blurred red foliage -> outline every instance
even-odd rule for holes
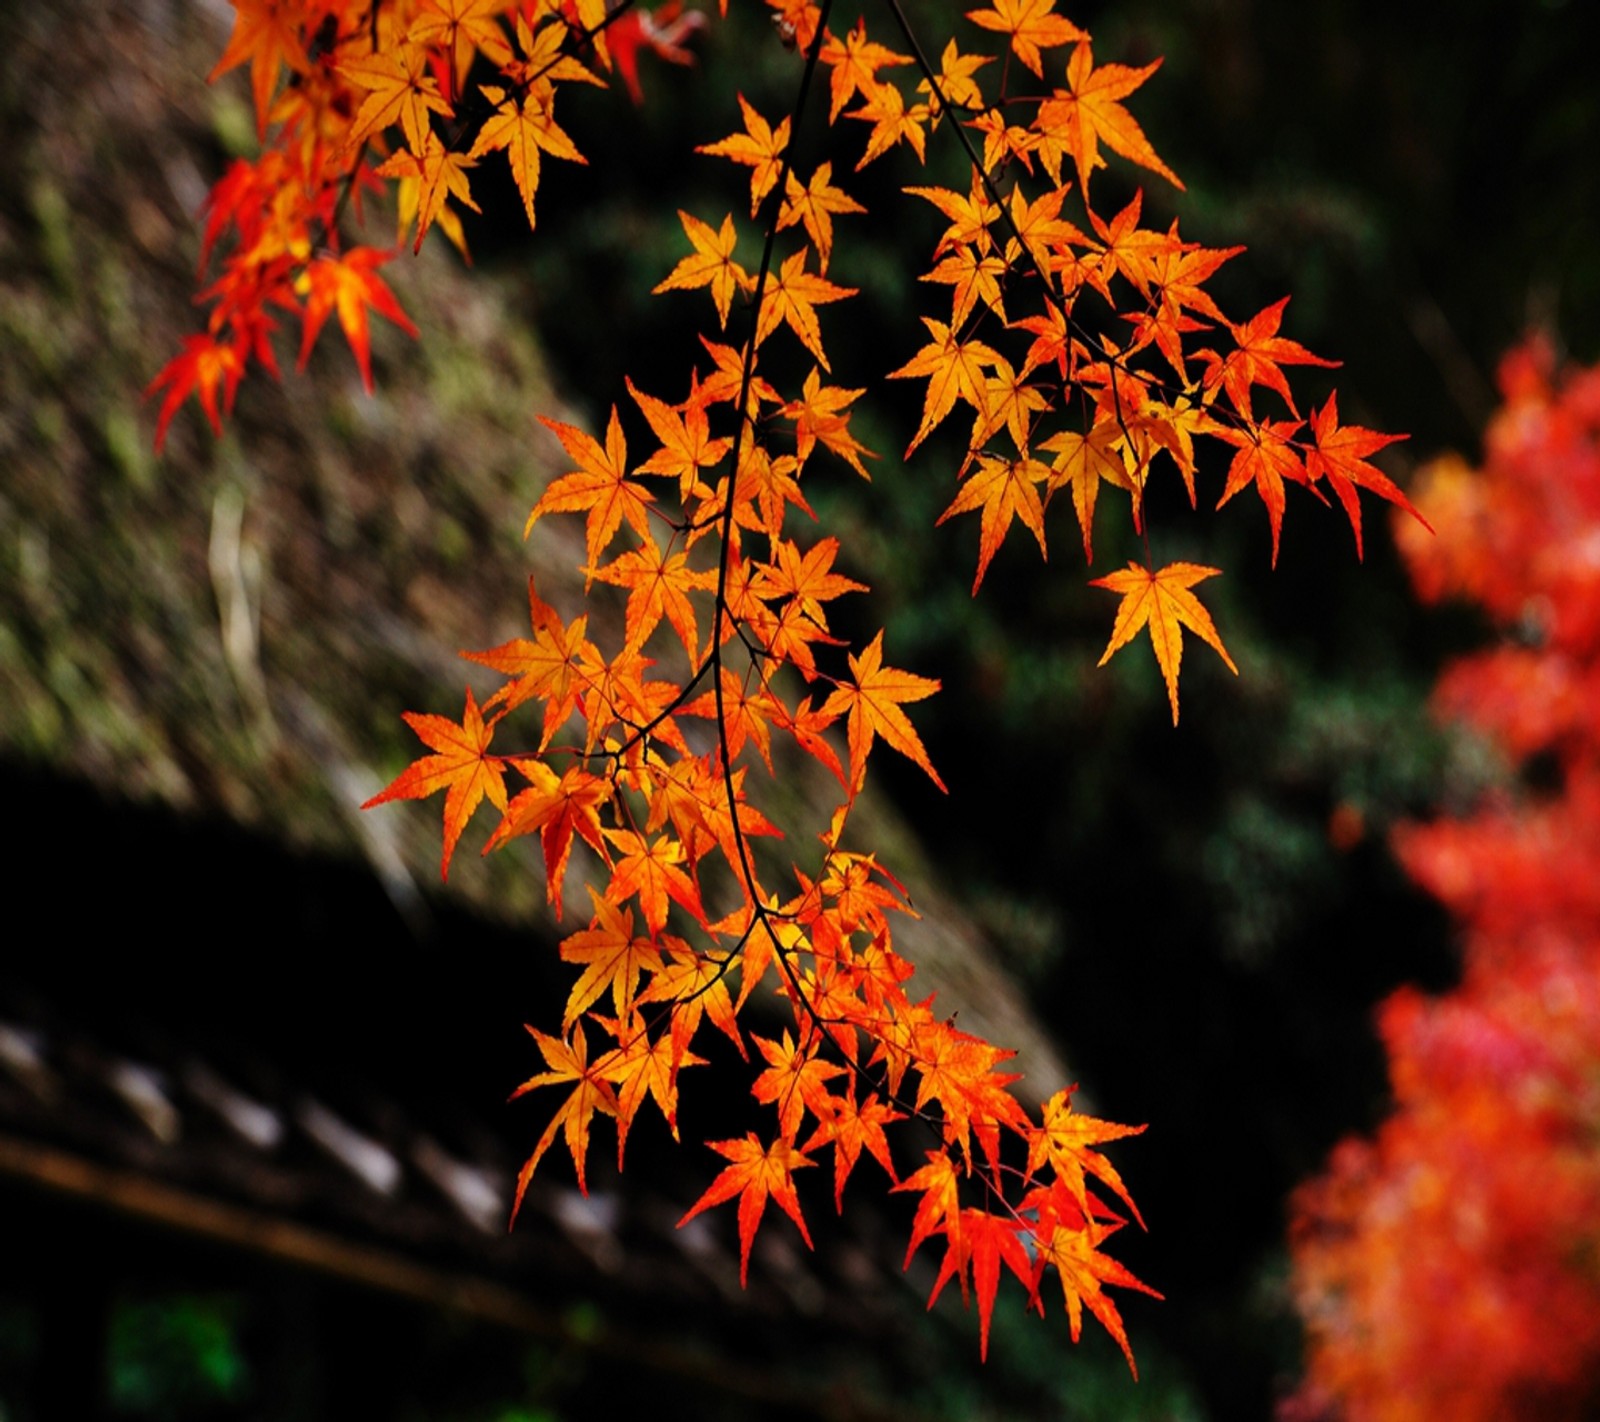
[[[1390,1059],[1395,1108],[1373,1140],[1347,1139],[1291,1203],[1294,1288],[1307,1331],[1307,1378],[1282,1417],[1377,1422],[1538,1418],[1541,1422],[1600,1417],[1600,368],[1560,371],[1548,343],[1533,338],[1504,359],[1499,379],[1506,403],[1488,428],[1483,469],[1446,457],[1425,470],[1416,501],[1438,536],[1407,520],[1395,532],[1422,599],[1462,598],[1479,604],[1503,633],[1502,644],[1448,666],[1436,689],[1436,710],[1484,734],[1515,762],[1541,757],[1539,773],[1469,816],[1402,830],[1395,845],[1405,869],[1449,908],[1460,926],[1465,961],[1461,986],[1438,998],[1402,989],[1381,1008],[1380,1028]]]

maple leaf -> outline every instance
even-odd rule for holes
[[[1048,557],[1043,523],[1044,509],[1036,486],[1052,479],[1051,468],[1033,459],[1004,460],[984,454],[958,494],[936,521],[940,525],[955,514],[981,509],[979,563],[971,592],[977,594],[986,570],[1010,528],[1014,516],[1019,518],[1034,536],[1043,556]]]
[[[683,406],[675,407],[641,392],[627,379],[627,388],[663,446],[639,467],[637,473],[655,473],[679,478],[680,498],[687,501],[701,485],[699,470],[716,466],[725,457],[733,441],[728,438],[711,439],[706,409],[692,397]]]
[[[1081,1337],[1082,1308],[1085,1304],[1121,1347],[1134,1378],[1139,1377],[1119,1310],[1101,1286],[1108,1283],[1138,1290],[1158,1299],[1163,1297],[1116,1261],[1099,1251],[1099,1246],[1117,1227],[1081,1217],[1069,1196],[1064,1206],[1051,1199],[1048,1192],[1037,1192],[1023,1203],[1038,1202],[1039,1224],[1033,1235],[1037,1258],[1035,1266],[1035,1289],[1044,1269],[1052,1264],[1058,1271],[1074,1343]]]
[[[553,906],[558,922],[562,915],[562,890],[575,832],[603,858],[609,862],[598,811],[614,794],[611,782],[591,774],[579,765],[570,766],[560,777],[545,763],[520,756],[515,763],[533,786],[510,799],[501,823],[484,848],[486,854],[516,835],[540,833],[547,878],[547,899]]]
[[[1066,483],[1071,486],[1074,507],[1080,526],[1086,562],[1092,562],[1092,526],[1100,483],[1104,481],[1134,493],[1134,486],[1117,451],[1122,435],[1116,419],[1098,419],[1086,434],[1069,431],[1059,432],[1043,442],[1040,447],[1057,455],[1052,463],[1049,493]]]
[[[692,1052],[678,1048],[671,1033],[662,1033],[652,1042],[636,1017],[623,1022],[601,1017],[597,1019],[618,1038],[619,1047],[605,1059],[604,1073],[617,1089],[618,1170],[622,1170],[627,1134],[647,1093],[656,1102],[674,1137],[677,1141],[677,1073],[682,1067],[708,1064]]]
[[[1311,480],[1326,476],[1348,517],[1354,533],[1359,559],[1363,556],[1361,519],[1357,486],[1367,488],[1407,512],[1431,532],[1433,528],[1402,491],[1380,471],[1365,460],[1367,456],[1407,436],[1383,434],[1357,426],[1339,425],[1335,391],[1320,411],[1313,411],[1309,424],[1315,444],[1305,454],[1305,468]]]
[[[829,122],[835,121],[848,102],[859,92],[865,97],[881,87],[875,72],[880,68],[909,64],[913,59],[867,39],[864,17],[858,17],[855,27],[847,33],[842,42],[829,33],[820,55],[821,61],[831,67]]]
[[[977,340],[961,342],[949,326],[924,316],[922,321],[933,338],[905,365],[889,374],[889,378],[928,377],[929,383],[925,398],[922,421],[905,453],[907,458],[931,431],[949,414],[957,398],[964,399],[981,413],[985,410],[986,398],[985,368],[998,364],[1002,358],[994,349]]]
[[[850,654],[849,663],[854,685],[839,684],[821,708],[823,715],[837,715],[848,712],[848,733],[853,785],[858,789],[864,780],[866,758],[877,734],[923,769],[941,790],[948,789],[933,768],[912,724],[900,708],[903,703],[922,699],[940,690],[940,681],[881,665],[883,632],[879,632],[859,657]]]
[[[756,334],[757,345],[763,342],[781,322],[786,322],[824,370],[830,369],[822,344],[820,328],[814,309],[815,305],[839,300],[856,294],[857,289],[838,286],[823,277],[805,272],[807,252],[803,249],[785,259],[778,275],[769,277],[758,318]]]
[[[709,1146],[731,1162],[677,1224],[681,1227],[706,1209],[739,1196],[738,1221],[741,1250],[741,1286],[747,1284],[750,1249],[769,1196],[788,1214],[798,1227],[808,1247],[813,1248],[791,1176],[795,1169],[816,1164],[782,1137],[774,1141],[770,1148],[764,1148],[753,1131],[743,1140],[708,1142]]]
[[[926,139],[924,126],[930,114],[927,104],[915,104],[908,110],[899,89],[891,84],[881,84],[865,97],[862,106],[844,116],[872,122],[874,127],[868,138],[863,157],[856,164],[856,172],[902,141],[908,142],[920,161],[924,161]]]
[[[968,447],[975,450],[985,443],[1003,427],[1007,430],[1019,455],[1026,456],[1029,448],[1028,426],[1032,414],[1048,408],[1049,402],[1043,391],[1028,383],[1026,374],[1019,375],[1003,357],[994,363],[992,371],[985,378],[980,409],[976,416]]]
[[[634,936],[632,911],[618,907],[587,885],[595,915],[590,927],[564,939],[559,946],[562,960],[587,965],[570,992],[563,1015],[563,1032],[569,1032],[578,1018],[610,988],[619,1018],[628,1019],[632,1014],[641,973],[653,972],[661,966],[660,952],[653,939]]]
[[[1031,176],[1033,169],[1033,156],[1041,141],[1040,136],[1024,128],[1006,123],[1004,115],[997,110],[990,110],[968,121],[967,126],[983,134],[984,138],[983,166],[986,172],[1001,167],[1011,159],[1016,159]]]
[[[284,5],[280,0],[233,0],[235,9],[234,26],[224,53],[207,78],[210,83],[247,60],[251,67],[251,85],[259,137],[266,133],[272,97],[280,70],[286,65],[297,74],[306,74],[311,66],[300,33],[301,20],[296,7]]]
[[[935,85],[926,77],[919,81],[917,92],[927,96],[933,127],[937,126],[945,104],[968,110],[984,109],[985,102],[981,89],[974,76],[979,68],[994,62],[993,56],[962,53],[955,40],[950,39],[941,55],[937,87],[944,97],[942,103],[935,91]],[[981,117],[972,124],[978,127]],[[993,166],[986,161],[986,169]]]
[[[970,1139],[975,1126],[992,1167],[998,1169],[998,1126],[1023,1127],[1026,1114],[1006,1089],[1019,1076],[994,1072],[994,1067],[1015,1054],[993,1046],[982,1039],[929,1016],[913,1025],[913,1068],[919,1076],[916,1104],[919,1111],[931,1101],[938,1101],[944,1119],[942,1127],[946,1141],[959,1144],[965,1159],[970,1155]]]
[[[397,123],[404,133],[407,147],[418,159],[423,156],[427,136],[432,135],[430,113],[450,117],[455,111],[439,92],[437,82],[428,72],[428,50],[420,44],[402,43],[391,50],[382,50],[340,65],[339,73],[356,85],[369,91],[353,122],[347,141],[351,147]]]
[[[519,1173],[511,1215],[513,1225],[530,1181],[539,1163],[561,1129],[573,1159],[580,1192],[587,1194],[585,1166],[591,1122],[595,1111],[614,1118],[619,1108],[614,1089],[606,1079],[607,1056],[590,1063],[582,1024],[572,1030],[571,1044],[527,1026],[527,1030],[537,1043],[549,1069],[524,1081],[511,1095],[512,1101],[541,1086],[573,1082],[573,1089],[547,1125],[533,1151]]]
[[[222,431],[218,402],[219,389],[224,408],[231,413],[234,397],[244,369],[243,358],[233,344],[219,341],[211,334],[196,334],[185,337],[183,350],[166,364],[144,392],[146,400],[165,385],[167,389],[158,415],[153,447],[158,455],[162,451],[170,421],[190,394],[198,393],[202,408],[214,434],[220,438]]]
[[[426,134],[420,155],[406,150],[396,153],[376,170],[377,175],[393,177],[414,185],[417,223],[413,252],[418,252],[435,219],[449,232],[445,219],[454,217],[445,204],[452,196],[474,211],[481,211],[471,196],[466,170],[474,165],[474,159],[447,149],[430,129]],[[459,226],[456,222],[455,229],[459,246]]]
[[[516,638],[489,650],[461,653],[467,659],[490,667],[513,679],[488,699],[486,708],[503,701],[506,714],[535,696],[546,700],[546,712],[540,746],[543,750],[580,700],[579,667],[592,646],[587,639],[587,613],[575,619],[569,628],[539,596],[531,576],[529,582],[530,617],[535,639]]]
[[[965,12],[967,19],[984,29],[1009,35],[1012,49],[1036,76],[1043,77],[1041,48],[1050,48],[1088,39],[1088,34],[1054,12],[1054,0],[995,0],[990,9]]]
[[[1143,1219],[1117,1171],[1106,1158],[1091,1146],[1141,1133],[1144,1129],[1104,1121],[1073,1111],[1071,1099],[1076,1087],[1069,1087],[1056,1091],[1043,1107],[1043,1125],[1030,1135],[1027,1170],[1032,1174],[1048,1161],[1087,1219],[1091,1208],[1086,1189],[1085,1171],[1090,1172],[1114,1190],[1142,1227]]]
[[[978,174],[974,173],[971,194],[965,197],[950,189],[930,186],[909,186],[903,189],[906,193],[922,197],[940,210],[951,222],[936,247],[934,254],[936,258],[949,249],[976,246],[987,249],[993,245],[989,227],[1000,218],[1003,209],[989,196],[989,190]]]
[[[1178,678],[1182,656],[1182,627],[1187,627],[1216,650],[1230,670],[1238,674],[1237,668],[1223,645],[1210,616],[1190,589],[1199,581],[1218,574],[1220,570],[1184,562],[1170,564],[1154,572],[1131,561],[1126,569],[1092,581],[1091,586],[1107,588],[1122,595],[1110,641],[1098,664],[1102,665],[1146,625],[1169,693],[1174,725],[1179,721]]]
[[[897,1191],[922,1191],[922,1198],[918,1203],[903,1269],[908,1269],[919,1245],[942,1227],[952,1242],[960,1240],[959,1176],[948,1151],[931,1149],[927,1154],[928,1163],[893,1188]]]
[[[647,843],[641,834],[631,831],[605,829],[604,835],[621,852],[605,894],[612,903],[619,903],[637,893],[652,937],[659,936],[667,917],[667,901],[669,897],[686,909],[703,925],[705,916],[696,884],[679,866],[684,856],[683,845],[671,836],[661,836]]]
[[[737,96],[747,131],[734,134],[715,143],[697,147],[697,152],[724,157],[751,167],[751,217],[756,215],[762,199],[775,186],[782,164],[782,155],[788,141],[790,120],[784,117],[775,131],[741,94]]]
[[[1248,421],[1253,420],[1250,391],[1253,384],[1263,384],[1280,395],[1292,413],[1299,419],[1288,383],[1280,368],[1281,364],[1308,364],[1334,369],[1340,363],[1318,357],[1299,343],[1277,335],[1289,297],[1283,297],[1241,325],[1228,324],[1237,348],[1222,359],[1205,350],[1198,354],[1209,363],[1202,387],[1209,393],[1221,386],[1238,412]]]
[[[1241,429],[1218,425],[1211,432],[1237,448],[1218,504],[1219,508],[1253,481],[1268,511],[1272,537],[1272,564],[1277,562],[1282,520],[1286,505],[1284,480],[1310,485],[1310,480],[1304,461],[1289,437],[1300,428],[1301,420],[1253,424]],[[1313,488],[1312,492],[1321,498],[1320,492]]]
[[[534,201],[540,174],[540,151],[581,164],[587,161],[553,117],[553,96],[547,84],[534,86],[519,102],[497,86],[483,85],[480,90],[495,110],[479,131],[468,158],[474,160],[489,152],[505,149],[518,190],[522,197],[530,230],[535,226]]]
[[[808,184],[802,185],[791,170],[786,186],[785,201],[777,223],[779,231],[801,222],[817,250],[820,272],[826,272],[831,252],[833,235],[832,218],[834,214],[863,214],[867,210],[831,182],[832,163],[824,162],[818,166]]]
[[[669,275],[652,289],[655,295],[669,290],[690,289],[709,286],[718,311],[720,323],[725,329],[733,295],[736,291],[749,290],[754,283],[745,269],[733,260],[736,234],[731,214],[725,215],[720,230],[715,232],[705,223],[680,209],[678,216],[694,249],[691,255],[680,260]]]
[[[673,1005],[671,1035],[675,1053],[684,1054],[697,1029],[703,1015],[709,1016],[714,1026],[731,1040],[742,1058],[749,1059],[737,1024],[736,1013],[726,982],[730,954],[698,953],[670,934],[662,938],[669,960],[653,977],[635,1001],[640,1007],[653,1002],[667,1002]]]
[[[1035,1267],[1022,1238],[1026,1227],[1020,1220],[1002,1217],[981,1209],[967,1208],[960,1211],[960,1231],[949,1233],[946,1254],[928,1300],[930,1309],[950,1277],[957,1277],[965,1299],[969,1267],[978,1301],[980,1320],[980,1358],[985,1361],[994,1302],[998,1290],[1001,1262],[1033,1292]]]
[[[748,742],[754,744],[769,772],[773,771],[768,720],[781,709],[773,696],[763,687],[753,689],[732,668],[724,666],[721,672],[722,694],[720,714],[716,692],[707,692],[683,706],[681,714],[721,720],[720,736],[725,743],[725,753],[730,761],[735,760]]]
[[[877,1160],[894,1183],[898,1182],[883,1127],[889,1123],[907,1118],[886,1104],[874,1092],[858,1107],[852,1080],[845,1098],[828,1097],[829,1113],[821,1118],[816,1129],[803,1148],[808,1152],[831,1142],[835,1149],[835,1190],[837,1211],[842,1214],[842,1198],[845,1185],[864,1148]]]
[[[1063,143],[1076,162],[1080,185],[1086,192],[1091,171],[1106,164],[1098,151],[1101,142],[1125,158],[1160,174],[1182,191],[1184,185],[1157,155],[1137,122],[1119,101],[1141,86],[1161,66],[1159,59],[1137,70],[1117,63],[1094,68],[1091,43],[1086,38],[1077,43],[1067,67],[1068,91],[1056,90],[1053,97],[1040,105],[1039,126],[1063,133]]]
[[[787,597],[795,601],[801,614],[823,632],[827,632],[827,622],[822,603],[847,593],[868,591],[867,586],[831,570],[839,548],[838,539],[830,537],[820,540],[802,555],[791,541],[780,541],[775,549],[773,563],[758,568],[756,581],[762,596]]]
[[[798,1046],[786,1030],[780,1043],[758,1036],[753,1038],[769,1066],[757,1078],[751,1091],[758,1103],[778,1105],[780,1136],[787,1141],[794,1143],[807,1108],[820,1120],[827,1120],[833,1113],[834,1098],[824,1085],[826,1081],[843,1073],[845,1068],[820,1056],[814,1040],[811,1046]]]
[[[315,341],[329,313],[337,310],[339,321],[357,361],[367,393],[373,393],[368,316],[369,306],[415,339],[419,332],[398,304],[392,292],[373,269],[391,259],[394,254],[367,247],[355,247],[340,257],[318,257],[309,264],[303,277],[308,293],[303,319],[303,338],[297,366],[303,371]]]
[[[450,53],[453,60],[451,68],[455,93],[459,94],[476,54],[480,54],[497,67],[503,68],[513,62],[513,52],[498,17],[506,8],[505,0],[426,0],[425,8],[412,22],[406,34],[408,40],[425,47]]]
[[[944,283],[952,286],[952,328],[960,328],[979,300],[1003,319],[1005,315],[1000,280],[1008,270],[1007,262],[997,253],[982,254],[974,246],[964,245],[942,259],[928,272],[918,277],[921,281]]]
[[[817,441],[850,464],[863,478],[871,479],[860,457],[877,457],[849,434],[847,407],[865,391],[822,386],[819,368],[814,368],[804,383],[801,398],[784,403],[781,410],[782,415],[796,422],[796,459],[803,466]]]
[[[610,414],[604,449],[585,431],[541,415],[538,421],[553,432],[580,468],[550,482],[530,513],[523,532],[526,538],[539,518],[549,513],[588,511],[586,527],[589,579],[624,518],[643,540],[650,537],[647,509],[654,499],[650,492],[628,478],[625,441],[614,404]]]
[[[712,589],[717,579],[714,570],[698,571],[690,568],[687,553],[664,554],[652,535],[637,548],[601,568],[587,570],[592,578],[630,589],[625,617],[626,649],[639,649],[649,638],[664,616],[678,635],[692,663],[698,659],[699,647],[695,611],[688,594]]]
[[[606,19],[608,41],[612,51],[614,67],[622,76],[630,97],[637,107],[645,102],[638,76],[638,54],[645,49],[668,62],[687,67],[695,64],[695,54],[683,43],[706,27],[707,17],[697,10],[683,11],[681,0],[669,0],[653,11],[638,7],[625,12],[609,12]]]
[[[507,802],[501,758],[487,754],[497,717],[485,723],[469,686],[461,724],[442,716],[405,712],[403,718],[420,739],[437,753],[418,760],[360,808],[367,809],[396,799],[429,797],[443,788],[446,792],[441,873],[446,880],[453,850],[466,823],[485,795],[504,812]]]

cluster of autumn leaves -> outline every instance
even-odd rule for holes
[[[1342,1142],[1325,1173],[1296,1194],[1292,1240],[1297,1298],[1308,1327],[1308,1374],[1295,1416],[1340,1416],[1351,1422],[1591,1418],[1600,1395],[1600,876],[1600,559],[1600,369],[1556,371],[1548,346],[1535,341],[1507,357],[1501,376],[1506,403],[1489,428],[1481,472],[1451,456],[1426,468],[1417,499],[1439,527],[1437,540],[1398,526],[1401,547],[1423,599],[1460,598],[1480,606],[1506,634],[1501,644],[1450,664],[1436,689],[1438,711],[1488,737],[1514,764],[1544,755],[1558,790],[1502,797],[1467,816],[1409,828],[1396,843],[1405,868],[1448,907],[1463,932],[1463,981],[1437,999],[1406,989],[1387,1001],[1380,1015],[1397,1105],[1374,1139]]]
[[[943,1241],[936,1295],[951,1278],[977,1293],[984,1344],[1002,1267],[1038,1302],[1045,1273],[1055,1269],[1076,1338],[1084,1306],[1128,1349],[1108,1284],[1145,1288],[1100,1248],[1135,1207],[1099,1145],[1131,1131],[1078,1113],[1062,1092],[1034,1120],[1011,1094],[1006,1052],[960,1029],[909,990],[912,967],[893,947],[891,914],[909,910],[897,883],[872,855],[846,848],[849,817],[880,740],[939,779],[905,710],[939,683],[886,663],[882,633],[852,652],[829,629],[829,604],[865,586],[836,569],[837,541],[793,531],[819,450],[864,475],[869,454],[849,429],[858,390],[834,385],[819,309],[855,294],[829,277],[836,228],[865,211],[835,172],[853,130],[859,168],[902,147],[921,160],[935,135],[967,150],[968,187],[908,186],[947,221],[923,276],[950,300],[891,378],[926,382],[910,455],[958,409],[971,420],[957,493],[942,517],[979,514],[977,586],[1016,521],[1045,549],[1047,504],[1069,500],[1086,558],[1103,485],[1127,498],[1141,533],[1147,480],[1170,467],[1195,500],[1199,441],[1229,450],[1221,503],[1253,487],[1267,508],[1276,559],[1288,483],[1331,488],[1361,541],[1359,488],[1410,507],[1368,457],[1393,438],[1340,423],[1335,397],[1302,418],[1283,367],[1327,363],[1280,333],[1284,301],[1235,325],[1203,285],[1239,248],[1212,250],[1142,225],[1139,194],[1108,217],[1088,197],[1108,151],[1176,183],[1123,103],[1156,69],[1096,63],[1090,37],[1043,0],[998,0],[965,16],[980,51],[949,38],[936,67],[869,37],[865,18],[836,29],[810,0],[766,0],[801,87],[825,73],[833,158],[811,161],[802,107],[775,122],[739,96],[739,128],[700,150],[747,170],[750,221],[680,214],[690,250],[656,289],[709,294],[718,321],[675,399],[627,387],[647,442],[631,451],[615,406],[603,437],[544,418],[573,466],[540,494],[527,523],[563,513],[584,518],[587,580],[627,590],[620,637],[591,636],[587,610],[567,618],[530,588],[530,635],[470,656],[506,679],[481,706],[469,690],[462,718],[407,716],[429,751],[372,802],[444,793],[444,866],[485,798],[502,814],[488,847],[537,834],[558,913],[577,842],[593,916],[559,950],[579,971],[556,1034],[533,1033],[546,1067],[526,1083],[559,1103],[519,1180],[519,1192],[560,1135],[582,1181],[595,1116],[615,1120],[619,1153],[647,1100],[676,1128],[679,1076],[706,1021],[761,1067],[752,1091],[776,1111],[772,1134],[710,1143],[729,1162],[688,1215],[736,1198],[743,1263],[769,1198],[806,1230],[792,1174],[831,1147],[838,1197],[864,1151],[918,1202],[910,1247]],[[585,161],[555,116],[563,90],[619,72],[633,91],[641,46],[681,61],[682,18],[598,0],[235,0],[236,26],[216,73],[248,66],[264,151],[226,172],[206,205],[203,261],[218,258],[207,327],[161,372],[157,445],[192,394],[215,428],[252,360],[274,372],[274,311],[299,316],[302,360],[335,314],[370,385],[369,313],[412,329],[377,270],[393,252],[342,243],[340,220],[387,186],[414,247],[435,227],[458,244],[477,169],[504,156],[532,224],[544,157]],[[1121,597],[1107,656],[1148,628],[1176,718],[1184,628],[1232,662],[1193,588],[1216,569],[1150,562],[1095,580]],[[782,741],[836,776],[841,798],[810,860],[778,873],[753,846],[780,833],[750,798],[752,773],[771,770]],[[922,1164],[901,1181],[884,1127],[915,1118],[931,1143]],[[777,1038],[748,1033],[739,1016],[757,991],[778,993],[793,1019]],[[809,375],[781,389],[782,359],[762,362],[779,335],[808,356]],[[517,747],[505,750],[503,725],[529,702],[541,709]],[[1284,408],[1276,420],[1254,411],[1263,389]]]

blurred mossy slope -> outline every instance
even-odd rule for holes
[[[175,418],[164,454],[151,452],[155,408],[142,389],[200,321],[192,306],[198,234],[194,213],[233,147],[254,140],[238,88],[203,83],[223,33],[204,11],[157,5],[7,6],[0,68],[0,393],[0,750],[92,780],[106,792],[226,815],[304,846],[349,848],[361,838],[390,873],[437,874],[437,846],[418,815],[364,825],[349,812],[415,751],[397,713],[404,707],[459,714],[449,694],[468,680],[454,650],[511,635],[528,560],[516,532],[548,471],[546,446],[528,440],[533,410],[554,403],[540,357],[527,332],[500,317],[495,284],[468,279],[437,249],[385,270],[428,339],[414,343],[380,321],[373,337],[379,391],[369,398],[336,330],[323,338],[305,373],[245,380],[223,439],[213,439],[193,401]],[[516,909],[514,875],[488,896]],[[578,560],[547,555],[553,569]]]

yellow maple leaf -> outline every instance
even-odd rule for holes
[[[1178,723],[1179,709],[1177,685],[1182,656],[1182,627],[1187,627],[1213,647],[1236,676],[1239,671],[1227,652],[1209,614],[1190,589],[1201,580],[1219,574],[1218,569],[1182,562],[1170,564],[1154,572],[1131,561],[1126,569],[1092,581],[1090,586],[1103,587],[1122,595],[1110,641],[1098,665],[1102,665],[1146,626],[1169,693],[1174,725]]]

